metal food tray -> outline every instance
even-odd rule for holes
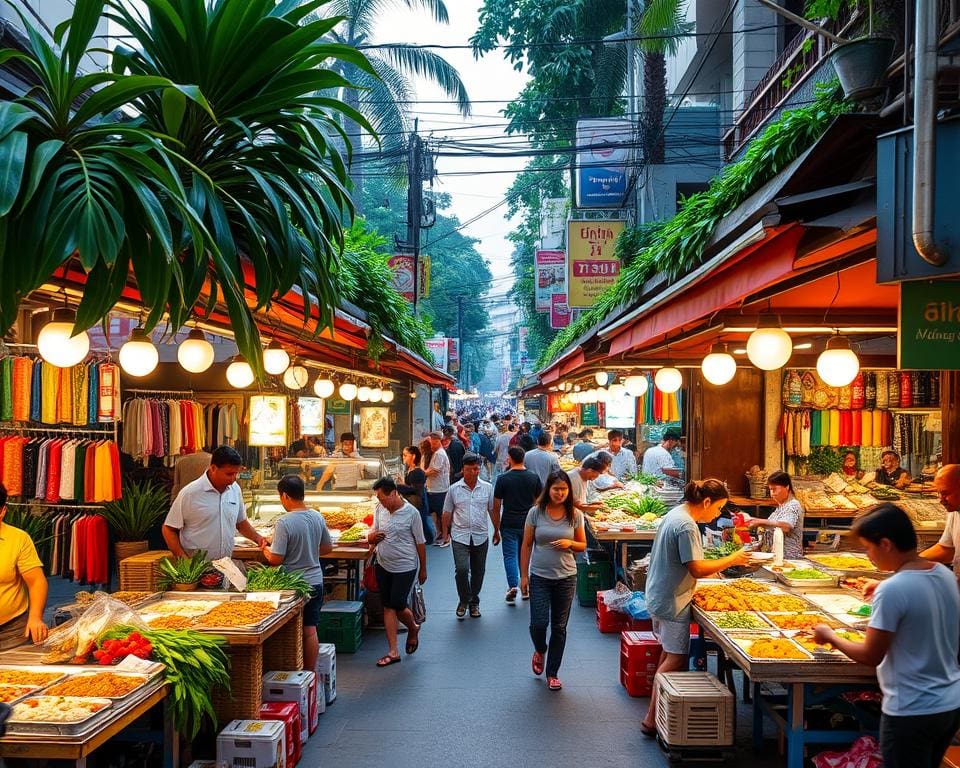
[[[796,639],[799,634],[813,634],[806,630],[785,630],[784,634],[813,655],[815,659],[820,659],[832,661],[843,661],[851,663],[856,663],[836,648],[821,646],[814,650],[806,648]]]
[[[208,626],[195,626],[190,628],[198,631],[213,632],[220,634],[238,634],[251,635],[258,634],[270,628],[280,617],[283,609],[297,599],[294,591],[288,590],[290,598],[285,599],[282,592],[280,604],[273,614],[267,617],[257,624],[249,625],[224,627]],[[162,598],[181,601],[196,600],[206,601],[227,602],[235,601],[242,602],[247,601],[247,595],[256,593],[214,592],[185,593],[181,592],[167,592],[162,594]]]
[[[782,627],[776,624],[775,618],[779,616],[792,616],[809,614],[819,616],[828,621],[834,620],[842,625],[834,628],[845,629],[849,626],[837,616],[837,615],[819,608],[815,608],[811,610],[795,612],[776,612],[772,611],[762,613],[763,617],[769,621],[777,630],[786,633],[792,632],[813,631],[811,630],[794,628],[790,627]]]
[[[729,638],[743,654],[753,661],[792,664],[799,664],[808,663],[814,659],[814,655],[808,651],[778,629],[773,632],[731,632],[727,634]],[[787,641],[806,656],[801,659],[762,657],[752,655],[740,642],[753,642],[762,638],[769,638]]]
[[[93,730],[113,714],[111,710],[113,703],[110,699],[104,698],[74,697],[51,697],[75,699],[104,704],[103,708],[81,720],[68,722],[40,721],[28,721],[16,720],[13,714],[7,722],[7,733],[12,734],[34,734],[60,736],[79,736]],[[42,694],[26,698],[43,698]]]
[[[56,610],[57,612],[65,615],[69,614],[73,618],[83,614],[94,602],[83,604],[75,601],[71,603],[58,606]],[[143,598],[132,603],[123,603],[134,610],[161,597],[162,593],[158,592],[154,592]],[[144,590],[117,590],[120,591],[146,591]],[[79,612],[74,615],[75,611]]]
[[[63,680],[70,674],[76,671],[77,667],[73,667],[58,665],[26,665],[4,664],[0,666],[0,672],[10,671],[21,672],[45,674],[52,674],[57,676],[49,681],[33,686],[38,690],[42,689],[55,684]],[[0,685],[21,685],[14,683],[4,683],[0,682]]]
[[[839,583],[839,575],[822,570],[822,566],[815,569],[825,574],[826,578],[820,579],[792,579],[788,577],[782,572],[778,572],[776,575],[777,580],[782,583],[793,588],[804,589],[834,589],[838,587]]]
[[[881,578],[879,569],[841,568],[831,567],[814,559],[821,555],[834,557],[839,556],[850,556],[866,559],[866,556],[861,553],[849,552],[831,552],[829,553],[824,553],[808,555],[805,559],[810,562],[812,567],[835,574],[839,574],[845,576],[861,576],[873,578]]]
[[[122,671],[112,667],[106,666],[99,669],[85,669],[69,676],[65,682],[78,678],[96,676],[100,674],[112,674],[122,677],[129,677],[141,679],[141,684],[122,696],[104,696],[114,702],[139,699],[144,689],[148,687],[152,690],[155,686],[148,686],[163,673],[164,665],[158,664],[156,669],[148,673]],[[61,694],[47,694],[46,691],[60,683],[52,683],[44,688],[44,695],[63,695]]]
[[[12,684],[0,684],[0,693],[2,693],[4,688],[27,688],[26,692],[23,693],[2,703],[12,706],[22,700],[35,695],[41,690],[43,686],[28,686]]]
[[[767,618],[765,615],[757,611],[748,610],[746,611],[708,611],[701,609],[703,614],[707,617],[713,627],[722,632],[726,633],[733,632],[737,633],[746,632],[765,632],[771,629],[777,629]],[[757,618],[765,626],[753,628],[729,628],[720,626],[716,620],[719,616],[729,613],[741,613],[750,615]]]

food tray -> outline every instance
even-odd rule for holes
[[[66,681],[60,682],[67,682],[78,678],[91,677],[101,674],[110,673],[120,677],[136,678],[141,681],[138,686],[122,696],[103,696],[114,702],[139,698],[150,681],[156,679],[163,671],[162,665],[158,665],[157,669],[149,674],[134,672],[124,672],[108,666],[96,670],[92,669],[79,672],[69,676]],[[57,684],[50,684],[44,689],[44,693]]]
[[[7,672],[17,672],[32,673],[48,675],[55,675],[51,679],[42,683],[32,686],[38,689],[47,687],[61,681],[70,674],[76,671],[75,667],[69,667],[49,665],[0,665],[0,673]],[[18,683],[0,683],[3,685],[21,685]]]
[[[848,576],[863,576],[863,575],[875,577],[879,572],[873,564],[869,562],[865,554],[850,552],[830,552],[832,553],[811,554],[806,557],[816,568],[830,572]],[[829,560],[837,557],[855,557],[864,560],[866,565],[862,567],[837,567],[826,564],[823,560],[825,558]]]
[[[839,583],[839,575],[835,573],[830,573],[816,568],[824,574],[826,578],[820,579],[791,579],[783,572],[777,573],[776,577],[778,581],[790,587],[802,589],[836,589]]]
[[[801,628],[781,626],[778,622],[782,617],[791,616],[813,616],[822,620],[817,623],[823,623],[829,625],[837,625],[832,628],[846,628],[843,621],[835,615],[820,611],[807,611],[803,612],[767,612],[761,615],[775,627],[782,632],[801,631],[806,631]]]
[[[297,599],[291,590],[292,600],[284,600],[282,595],[280,605],[272,615],[268,616],[255,625],[221,627],[207,626],[196,626],[191,628],[199,631],[212,632],[219,634],[237,634],[252,635],[261,633],[276,623],[285,608]],[[182,592],[168,592],[163,594],[163,601],[175,600],[180,601],[190,601],[195,600],[207,602],[217,602],[246,601],[249,593],[221,592],[206,592],[198,593],[195,597],[186,595]],[[152,611],[146,610],[143,614],[152,615]]]
[[[791,638],[803,648],[812,653],[815,658],[844,661],[854,663],[851,659],[837,649],[830,646],[818,646],[814,649],[805,647],[800,638],[809,637],[812,643],[813,637],[812,632],[800,631],[793,632],[787,631],[784,634]],[[864,633],[858,630],[844,629],[847,632],[855,632],[864,638]]]
[[[0,685],[0,702],[4,703],[8,705],[12,705],[34,694],[39,691],[41,687],[37,686],[5,685]]]
[[[723,632],[737,632],[762,631],[775,628],[771,622],[761,613],[754,611],[704,611],[702,612],[712,624],[717,629]],[[753,628],[729,628],[721,626],[718,622],[723,615],[734,613],[745,614],[750,617],[758,620],[762,626]]]
[[[92,729],[95,723],[107,718],[112,704],[111,699],[101,698],[71,697],[54,697],[34,696],[23,700],[35,699],[42,700],[47,698],[62,699],[76,699],[80,702],[102,704],[101,709],[80,720],[66,722],[17,720],[14,713],[7,722],[7,734],[33,734],[75,736]]]
[[[777,631],[768,633],[760,632],[749,633],[737,632],[728,635],[732,642],[737,645],[746,656],[752,660],[761,661],[770,661],[780,663],[792,664],[808,662],[814,659],[812,654],[791,639]],[[754,642],[761,639],[777,639],[788,643],[803,654],[803,658],[787,658],[761,657],[752,655],[749,650]]]

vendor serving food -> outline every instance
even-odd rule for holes
[[[743,515],[746,525],[752,528],[761,527],[765,529],[762,545],[763,549],[768,552],[772,550],[773,529],[779,528],[784,533],[784,558],[789,559],[803,558],[803,531],[804,511],[802,506],[795,496],[790,475],[782,470],[769,475],[767,482],[771,496],[778,505],[774,512],[766,519]]]
[[[689,662],[691,604],[698,579],[713,575],[732,566],[749,564],[750,553],[741,549],[723,558],[708,561],[704,557],[698,523],[710,523],[719,516],[728,499],[728,492],[724,484],[716,479],[688,482],[684,489],[684,503],[676,507],[665,516],[653,541],[646,593],[647,607],[653,620],[653,628],[663,648],[657,672],[671,672],[687,669]],[[648,736],[655,736],[656,692],[653,693],[646,718],[641,724],[641,731]]]
[[[243,463],[240,453],[228,446],[220,446],[212,453],[210,466],[201,477],[185,486],[177,496],[163,524],[162,531],[165,542],[175,558],[182,558],[202,549],[211,561],[232,556],[236,530],[261,548],[267,539],[256,531],[247,519],[241,490],[236,482]]]
[[[14,646],[29,636],[35,645],[46,639],[48,630],[42,619],[47,597],[48,589],[41,562],[32,539],[27,533],[4,522],[6,514],[7,491],[5,486],[0,482],[0,649]]]

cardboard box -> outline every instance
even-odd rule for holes
[[[322,699],[328,707],[336,698],[336,646],[329,643],[320,643],[317,666],[318,684],[318,702]],[[323,696],[319,695],[321,683],[324,691]],[[324,711],[325,707],[319,709],[320,714]]]
[[[287,768],[286,759],[285,727],[283,722],[255,720],[234,720],[223,729],[217,738],[217,762],[230,766],[241,765],[247,768]]]
[[[305,744],[309,737],[310,713],[310,685],[311,679],[315,679],[315,674],[310,671],[276,671],[263,674],[263,690],[262,694],[264,702],[276,701],[297,703],[300,709],[301,723],[301,742]]]

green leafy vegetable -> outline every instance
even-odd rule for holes
[[[818,570],[810,568],[802,568],[784,572],[784,576],[789,579],[800,580],[807,580],[828,579],[832,578],[829,575]]]
[[[209,564],[206,558],[206,551],[199,550],[189,557],[181,558],[172,561],[168,558],[163,558],[159,563],[159,568],[162,574],[161,585],[165,587],[171,584],[196,584],[209,568]]]
[[[705,559],[710,560],[715,560],[724,558],[740,550],[743,546],[739,542],[729,541],[709,549],[704,552]]]
[[[659,480],[654,476],[643,472],[639,472],[630,479],[636,482],[646,485],[659,485]]]
[[[257,564],[249,567],[247,573],[247,592],[265,592],[291,590],[295,591],[298,597],[306,597],[311,596],[313,588],[300,572],[288,572],[283,566],[269,567]]]

